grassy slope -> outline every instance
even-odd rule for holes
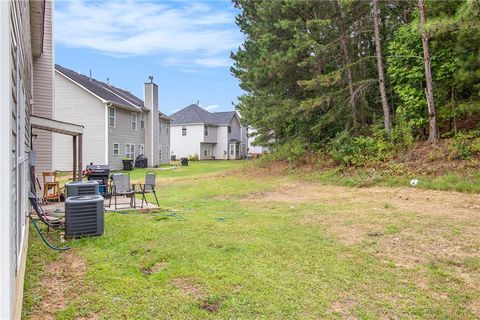
[[[320,171],[305,173],[302,178],[326,184],[333,184],[354,187],[384,186],[389,187],[408,187],[412,179],[419,179],[419,184],[415,187],[423,189],[453,191],[472,193],[480,193],[480,172],[473,172],[467,173],[454,171],[440,174],[424,174],[417,172],[393,172],[388,169],[384,171],[371,168],[364,168],[350,169],[335,168]],[[291,173],[295,174],[295,170]]]
[[[374,238],[350,246],[329,235],[325,226],[302,224],[303,217],[312,214],[328,219],[336,215],[342,204],[322,204],[309,202],[294,206],[287,203],[273,201],[259,202],[244,201],[244,197],[273,189],[293,178],[265,177],[260,179],[240,173],[227,175],[214,174],[242,164],[242,162],[217,162],[195,163],[187,168],[159,172],[161,203],[166,210],[147,214],[129,213],[106,213],[106,234],[101,237],[70,241],[75,253],[86,259],[88,268],[83,283],[91,289],[71,288],[67,290],[68,299],[66,307],[56,312],[57,319],[68,319],[95,314],[104,319],[201,318],[263,318],[267,319],[292,318],[344,318],[350,315],[362,318],[392,317],[397,318],[475,318],[467,306],[479,296],[470,288],[464,287],[457,276],[443,264],[428,264],[412,268],[398,268],[391,262],[380,259],[375,255],[376,245]],[[35,309],[41,302],[42,289],[38,284],[43,268],[51,261],[62,258],[61,254],[48,251],[32,231],[28,260],[24,314],[29,315],[35,314]],[[396,233],[398,223],[392,226],[392,221],[379,222],[385,233]],[[147,276],[140,270],[161,264],[161,270]],[[355,220],[355,211],[362,209],[358,204],[343,208]],[[473,258],[469,271],[474,273],[480,269],[480,262]],[[426,288],[417,283],[416,278],[422,276],[428,279]],[[204,306],[219,304],[218,312],[208,312]],[[131,179],[140,178],[144,173],[135,171]]]

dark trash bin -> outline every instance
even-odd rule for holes
[[[189,162],[188,158],[184,158],[186,157],[182,158],[181,159],[181,165],[184,166],[188,166],[188,162]]]
[[[171,155],[171,161],[176,161],[176,155]]]
[[[133,161],[134,163],[133,159],[124,159],[122,160],[123,166],[123,170],[128,171],[134,170],[133,169]]]
[[[148,159],[142,154],[141,154],[137,156],[135,160],[135,167],[138,168],[147,168],[148,166]]]

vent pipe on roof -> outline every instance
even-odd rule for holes
[[[90,83],[92,80],[92,71],[93,70],[89,69],[89,77]]]
[[[109,78],[107,76],[106,81],[107,79],[107,83],[109,86]]]

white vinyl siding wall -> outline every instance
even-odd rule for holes
[[[170,146],[171,154],[176,156],[177,160],[182,157],[186,157],[196,154],[200,156],[200,143],[203,142],[204,136],[204,124],[200,124],[196,125],[187,125],[187,135],[185,136],[182,135],[182,125],[170,125]]]
[[[55,119],[61,121],[78,123],[85,127],[83,137],[83,164],[86,165],[91,162],[95,164],[106,164],[105,153],[106,148],[111,149],[111,143],[109,146],[105,145],[105,133],[106,118],[105,105],[100,100],[56,71],[55,82]],[[54,134],[54,151],[53,166],[55,170],[67,171],[71,171],[73,161],[72,157],[73,149],[72,137],[59,134]]]

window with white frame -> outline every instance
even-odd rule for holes
[[[118,156],[119,154],[119,143],[113,143],[113,154],[114,156]]]
[[[160,160],[164,159],[161,157],[163,157],[162,150],[162,145],[159,145],[159,160]]]
[[[187,127],[186,126],[182,126],[182,136],[186,136],[187,134]]]
[[[132,159],[134,159],[135,155],[135,144],[125,144],[125,158]]]
[[[166,134],[168,135],[170,130],[170,126],[167,122],[166,127]]]
[[[231,126],[228,126],[228,133],[231,133]]]
[[[207,136],[208,136],[209,127],[206,125],[204,127],[204,135]]]
[[[145,145],[141,144],[139,146],[139,154],[144,154],[144,146]]]
[[[110,127],[115,127],[116,123],[116,109],[113,107],[108,107],[109,126]]]
[[[144,113],[141,113],[140,116],[140,127],[143,129],[145,126],[144,117]]]
[[[138,114],[133,112],[131,115],[131,129],[134,131],[138,130],[137,129],[137,124]]]
[[[159,120],[159,134],[163,133],[162,132],[162,120]]]

